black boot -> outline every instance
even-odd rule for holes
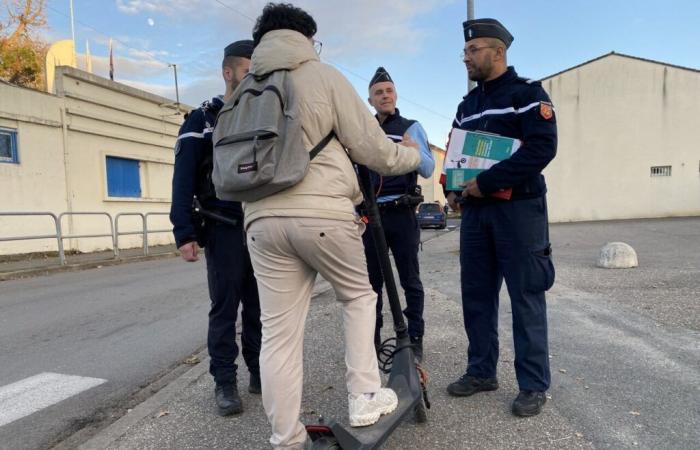
[[[531,391],[520,391],[519,395],[515,399],[512,404],[512,413],[517,416],[524,417],[534,416],[540,413],[544,404],[545,404],[547,400],[545,392]]]
[[[259,372],[250,372],[250,378],[249,383],[248,392],[252,394],[262,394],[261,380]]]
[[[413,346],[413,351],[415,359],[418,363],[422,363],[423,357],[423,337],[414,337],[410,336],[410,341]]]
[[[455,396],[470,396],[478,392],[485,391],[492,391],[498,389],[498,382],[496,378],[479,378],[464,374],[459,380],[458,380],[448,385],[447,390],[450,395]]]
[[[218,409],[218,414],[222,416],[226,416],[234,414],[240,414],[243,410],[242,403],[238,391],[236,383],[234,381],[233,383],[217,384],[215,390],[215,398]]]

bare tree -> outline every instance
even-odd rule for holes
[[[0,26],[0,77],[16,84],[41,89],[44,83],[44,58],[47,47],[46,43],[41,40],[32,36],[35,31],[47,25],[44,13],[45,0],[3,0],[4,7],[7,9],[8,23]]]
[[[6,28],[15,27],[13,32],[7,38],[8,42],[14,43],[22,39],[29,38],[31,32],[46,25],[46,19],[44,13],[44,8],[45,0],[3,0],[7,10],[9,18],[9,22]]]

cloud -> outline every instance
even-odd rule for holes
[[[126,14],[133,15],[143,12],[148,12],[161,13],[167,15],[174,15],[183,12],[190,12],[204,8],[206,2],[202,0],[116,0],[116,5],[118,10]]]
[[[223,86],[220,77],[220,51],[229,41],[250,36],[254,23],[268,0],[114,0],[120,13],[130,15],[147,14],[142,20],[152,19],[166,25],[176,35],[187,36],[187,40],[170,42],[172,49],[184,57],[178,57],[165,51],[152,49],[157,44],[137,36],[123,36],[117,37],[127,45],[141,50],[119,48],[115,41],[115,68],[117,80],[127,80],[134,86],[171,97],[175,95],[173,88],[168,83],[173,71],[162,60],[177,63],[180,77],[181,100],[186,103],[197,104],[222,90]],[[316,37],[324,43],[322,58],[339,66],[355,67],[371,56],[390,54],[394,57],[411,57],[423,51],[429,37],[442,31],[432,28],[425,18],[457,0],[355,0],[348,2],[321,0],[295,0],[295,4],[309,12],[316,20],[319,31]]]
[[[317,22],[319,31],[318,36],[324,43],[324,56],[357,58],[371,51],[390,51],[401,54],[414,54],[420,50],[426,38],[436,31],[420,21],[425,16],[457,0],[355,0],[348,2],[321,0],[299,0],[294,3],[309,12]],[[116,0],[118,9],[127,14],[137,14],[142,12],[161,13],[169,16],[169,20],[180,22],[194,28],[204,26],[215,35],[229,35],[234,36],[249,35],[254,25],[253,20],[258,17],[268,0]]]
[[[172,70],[165,63],[152,59],[127,57],[114,54],[114,65],[115,77],[118,81],[122,79],[128,79],[145,80],[163,78],[171,76]],[[94,74],[108,78],[109,68],[109,56],[91,56]],[[81,54],[78,57],[78,68],[85,68],[85,56]]]
[[[357,0],[339,5],[335,3],[316,0],[307,0],[308,10],[314,15],[319,27],[318,37],[324,42],[323,57],[332,58],[356,59],[370,53],[385,52],[390,51],[394,54],[415,54],[421,50],[427,37],[436,31],[421,22],[422,16],[453,2],[453,0],[404,0],[399,2],[383,0]]]
[[[161,51],[153,50],[140,50],[133,48],[127,48],[126,51],[132,58],[137,59],[152,61],[159,62],[157,63],[165,64],[165,62],[158,60],[171,55],[168,51],[159,50]]]
[[[115,57],[114,65],[115,69],[115,81],[131,86],[138,89],[170,99],[174,102],[176,98],[172,69],[158,62],[125,57]],[[181,82],[179,86],[180,102],[193,107],[223,91],[224,83],[218,72],[213,72],[208,75]],[[109,68],[109,58],[102,56],[91,56],[93,73],[104,78],[108,78]],[[78,53],[77,58],[78,69],[86,70],[86,54]]]

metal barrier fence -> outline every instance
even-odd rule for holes
[[[5,216],[14,216],[18,217],[23,216],[49,216],[53,219],[55,228],[55,234],[51,235],[35,235],[8,237],[0,237],[0,242],[45,239],[56,239],[58,248],[59,257],[62,265],[65,265],[65,257],[61,235],[61,227],[60,222],[56,215],[50,212],[0,212],[0,217]]]
[[[172,232],[172,229],[152,230],[148,231],[148,218],[152,216],[161,215],[169,216],[169,213],[163,212],[149,212],[151,213],[146,213],[144,217],[144,221],[145,225],[144,226],[146,231],[144,234],[144,249],[145,255],[149,254],[148,238],[148,234],[157,233]]]
[[[63,240],[68,239],[99,238],[111,237],[114,258],[118,258],[120,254],[119,243],[119,237],[129,235],[142,235],[143,255],[149,255],[148,234],[171,232],[171,229],[148,230],[148,218],[154,216],[167,216],[168,212],[135,213],[131,212],[119,213],[113,218],[108,212],[64,212],[57,216],[50,212],[0,212],[0,217],[47,216],[52,218],[54,222],[55,234],[0,237],[0,242],[47,239],[56,239],[60,264],[65,266],[66,262]],[[62,231],[62,220],[64,216],[107,216],[109,227],[109,233],[81,234],[64,235]],[[119,231],[119,219],[126,216],[134,216],[141,217],[141,231]]]
[[[144,216],[144,214],[140,213],[135,213],[120,213],[115,216],[115,225],[114,240],[115,256],[119,258],[119,236],[134,235],[142,235],[142,246],[144,249],[144,255],[148,254],[145,249],[147,244],[147,239],[146,237],[148,233]],[[126,216],[136,216],[141,218],[142,231],[124,232],[119,232],[119,219]]]
[[[65,239],[94,238],[111,237],[112,239],[112,250],[116,259],[118,255],[115,244],[113,219],[109,213],[103,212],[64,212],[59,215],[58,218],[59,225],[62,225],[62,218],[65,216],[106,216],[109,221],[109,234],[94,234],[72,235],[65,235],[61,234],[59,237],[62,242]],[[65,265],[65,257],[61,264]],[[62,231],[62,226],[58,228]]]

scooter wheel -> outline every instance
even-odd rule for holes
[[[414,415],[416,423],[424,423],[428,421],[427,410],[423,400],[421,398],[421,400],[415,407],[414,411]]]
[[[336,439],[332,437],[322,437],[312,442],[311,450],[342,450]]]

